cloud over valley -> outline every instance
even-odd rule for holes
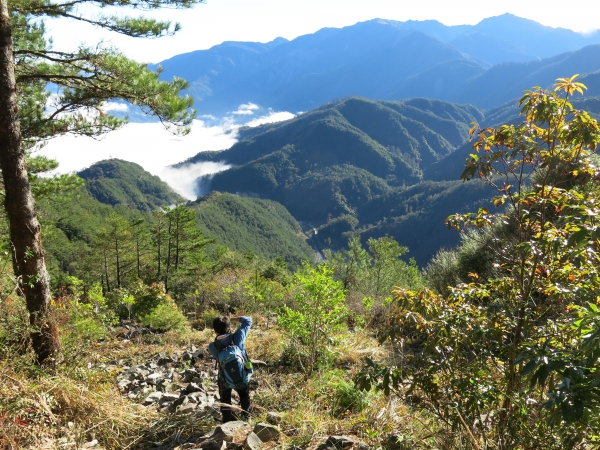
[[[195,199],[197,195],[204,194],[196,184],[196,179],[231,167],[225,162],[198,163],[179,168],[168,167],[185,160],[203,151],[227,149],[237,142],[237,131],[242,126],[254,126],[294,118],[290,112],[277,112],[270,109],[264,110],[257,105],[250,103],[240,105],[237,110],[222,118],[206,115],[192,123],[191,132],[185,136],[175,136],[169,133],[162,124],[155,122],[134,122],[138,117],[128,104],[117,102],[107,102],[102,110],[120,115],[128,114],[132,121],[119,130],[110,133],[100,139],[70,136],[63,136],[50,140],[39,152],[44,155],[56,159],[60,164],[57,172],[62,173],[76,172],[98,161],[111,158],[116,158],[137,163],[149,172],[160,177],[179,193],[188,199]]]

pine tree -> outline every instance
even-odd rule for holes
[[[46,360],[59,350],[56,329],[49,321],[50,287],[39,226],[26,165],[26,150],[34,144],[62,133],[96,136],[120,127],[125,122],[101,111],[104,101],[117,98],[123,99],[156,116],[175,131],[186,133],[194,114],[188,110],[193,100],[177,96],[186,85],[185,80],[175,79],[171,82],[160,82],[159,74],[148,70],[146,65],[128,59],[117,50],[106,46],[82,47],[71,53],[52,51],[44,37],[43,17],[64,18],[82,21],[119,33],[134,37],[157,37],[171,34],[180,29],[178,25],[152,19],[115,16],[103,14],[85,16],[81,7],[86,4],[101,8],[115,4],[109,0],[82,0],[75,2],[53,2],[46,0],[18,0],[10,3],[10,12],[7,0],[0,0],[0,162],[5,190],[5,208],[8,216],[14,268],[19,290],[25,297],[33,328],[32,341],[39,363]],[[119,4],[136,9],[149,10],[165,7],[186,8],[193,6],[199,0],[133,0]],[[59,88],[50,113],[45,112],[49,96],[46,86],[50,82]]]

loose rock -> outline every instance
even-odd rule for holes
[[[280,430],[276,427],[270,424],[264,423],[259,423],[255,425],[253,432],[259,437],[262,442],[277,441],[279,440],[281,434]]]
[[[279,425],[282,421],[282,415],[276,412],[268,412],[266,418],[267,422],[270,424],[275,425]]]
[[[248,450],[257,450],[263,447],[263,441],[253,432],[252,432],[247,435],[247,436],[243,444],[243,449]]]
[[[354,441],[350,438],[346,436],[330,436],[327,440],[325,444],[336,449],[346,449],[351,447],[354,445]]]

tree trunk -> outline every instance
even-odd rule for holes
[[[33,330],[31,334],[32,345],[39,363],[46,361],[57,353],[60,348],[56,326],[49,318],[50,292],[49,277],[45,264],[44,252],[41,241],[40,225],[37,219],[26,168],[25,155],[22,147],[15,80],[11,24],[6,0],[0,0],[0,163],[5,189],[5,207],[9,221],[9,228],[12,247],[13,269],[18,281],[18,288],[25,297],[30,320]]]
[[[106,288],[107,292],[110,292],[111,291],[109,281],[108,265],[107,260],[106,249],[103,249],[104,263],[104,269],[106,284]]]
[[[116,262],[117,282],[117,288],[121,288],[121,271],[120,260],[119,247],[118,238],[116,234],[117,233],[115,230],[115,248]]]
[[[165,293],[168,293],[168,286],[170,270],[171,262],[172,240],[172,221],[171,217],[168,217],[168,221],[167,239],[168,237],[167,244],[167,255],[165,273],[164,283],[165,287]]]

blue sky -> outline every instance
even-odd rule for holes
[[[88,25],[62,20],[48,22],[48,27],[53,38],[55,50],[71,49],[81,43],[95,44],[101,40],[112,43],[131,57],[143,62],[157,62],[180,53],[209,48],[224,41],[248,41],[267,42],[279,36],[291,39],[304,34],[312,33],[324,27],[340,27],[375,18],[398,20],[418,20],[435,19],[447,25],[474,24],[485,18],[502,14],[507,12],[536,21],[547,26],[568,28],[578,31],[590,31],[599,28],[600,4],[599,0],[580,0],[576,2],[554,2],[545,0],[313,0],[208,0],[190,10],[177,10],[167,9],[147,14],[154,17],[181,23],[183,28],[176,36],[153,40],[128,38],[97,30]],[[138,14],[133,10],[130,15]]]

